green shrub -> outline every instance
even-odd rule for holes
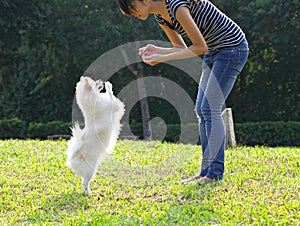
[[[68,123],[60,121],[54,121],[46,123],[41,123],[33,122],[29,123],[27,137],[32,138],[47,139],[48,136],[58,134],[60,135],[71,134],[70,129],[70,127],[73,125],[70,123]]]
[[[236,123],[234,124],[234,128],[235,132],[236,142],[241,145],[246,145],[253,146],[257,145],[276,146],[300,146],[300,122],[294,121],[287,122],[280,121],[276,122],[258,122]],[[193,136],[192,140],[194,141],[195,132],[197,137],[199,132],[195,130],[196,124],[189,123],[181,126],[177,124],[167,124],[167,131],[164,140],[170,142],[177,142],[188,143],[190,140],[181,139],[180,136],[181,131],[190,132],[190,136]],[[142,127],[140,123],[132,123],[131,128],[132,132],[137,136],[142,137]]]
[[[19,138],[24,138],[25,136],[26,127],[26,123],[20,119],[18,118],[12,118],[10,119],[4,119],[0,120],[0,139]]]
[[[235,134],[237,142],[242,145],[249,145],[251,146],[256,145],[279,146],[300,146],[300,122],[293,121],[287,122],[279,121],[277,122],[259,122],[237,123],[235,125]]]
[[[300,146],[300,122],[294,121],[287,122],[279,121],[277,122],[258,122],[236,123],[234,125],[235,135],[237,144],[252,146],[258,145],[275,146]],[[46,139],[50,136],[55,135],[71,135],[70,127],[72,126],[72,123],[59,121],[54,121],[46,123],[31,122],[27,127],[27,123],[17,118],[13,118],[11,119],[6,119],[0,120],[0,139],[7,139],[11,138],[24,139],[22,138]],[[191,123],[182,125],[176,124],[168,124],[164,129],[164,125],[156,125],[152,126],[153,137],[160,137],[165,134],[163,140],[166,141],[176,143],[178,142],[183,143],[195,143],[199,142],[198,125]],[[135,122],[130,124],[130,129],[135,136],[142,138],[143,134],[141,123]],[[186,135],[182,136],[181,137],[181,132]],[[165,129],[166,131],[161,131]]]

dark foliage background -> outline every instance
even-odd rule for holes
[[[72,106],[76,82],[92,62],[106,52],[120,45],[138,40],[167,40],[165,36],[151,16],[146,22],[126,17],[120,13],[115,1],[71,0],[40,1],[36,0],[27,1],[23,0],[0,0],[0,104],[1,108],[0,119],[9,119],[17,117],[26,122],[72,121]],[[241,0],[229,1],[214,0],[213,2],[240,25],[246,33],[250,47],[249,59],[245,68],[239,77],[226,105],[233,109],[235,122],[288,121],[299,121],[300,111],[300,80],[299,65],[300,53],[299,46],[300,40],[299,35],[300,27],[299,10],[300,2],[296,0],[285,1],[275,0],[259,0],[246,2]],[[197,83],[177,69],[166,64],[162,64],[154,67],[144,66],[144,76],[160,76],[173,80],[185,89],[191,98],[195,99],[197,90]],[[179,119],[178,115],[171,105],[158,98],[149,98],[149,102],[151,117],[158,116],[165,119],[167,123],[177,124]],[[123,68],[111,77],[116,94],[127,84],[135,78],[127,68]],[[140,122],[140,112],[138,104],[131,112],[131,118]]]

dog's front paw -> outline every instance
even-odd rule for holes
[[[99,92],[101,92],[103,90],[104,86],[103,81],[99,80],[96,81],[96,86]]]
[[[105,83],[105,88],[107,92],[112,93],[113,93],[112,88],[113,87],[111,83],[108,81],[106,82]]]

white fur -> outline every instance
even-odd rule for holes
[[[82,76],[76,87],[76,97],[77,103],[83,114],[84,118],[85,126],[82,130],[77,123],[72,129],[72,136],[68,144],[67,155],[67,166],[79,176],[83,179],[83,185],[87,193],[90,194],[89,185],[96,172],[99,162],[110,153],[111,153],[116,143],[121,127],[120,121],[124,113],[124,104],[113,95],[112,87],[111,83],[107,82],[104,83],[106,91],[104,94],[99,92],[103,87],[103,82],[95,81],[88,77],[84,77]]]

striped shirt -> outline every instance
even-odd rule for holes
[[[223,13],[215,6],[210,2],[206,0],[203,0],[203,5],[200,0],[196,3],[192,0],[165,0],[166,2],[168,13],[172,21],[173,25],[164,20],[160,14],[154,14],[154,18],[159,24],[166,25],[173,30],[174,30],[180,35],[184,37],[187,35],[177,20],[175,16],[178,8],[183,6],[189,8],[191,15],[199,29],[205,40],[209,51],[213,51],[220,48],[235,46],[241,43],[244,39],[245,35],[239,26],[233,21]]]

